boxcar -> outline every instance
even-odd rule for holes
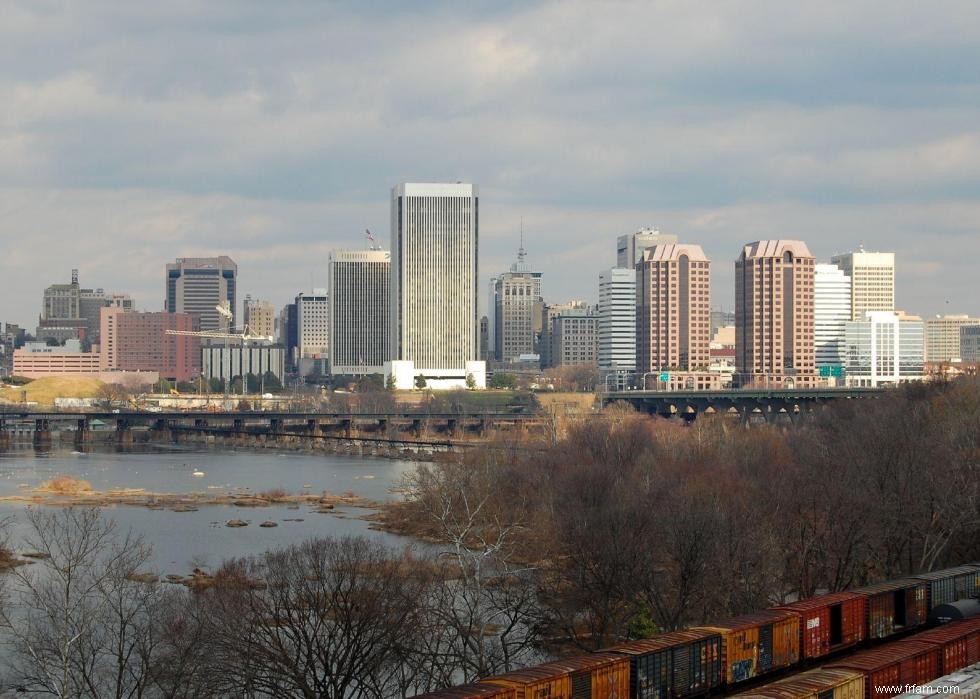
[[[635,699],[685,699],[705,694],[721,686],[723,682],[722,663],[722,637],[718,632],[692,630],[666,633],[651,638],[629,642],[608,649],[609,652],[627,656],[630,664],[630,698]]]
[[[516,690],[512,687],[482,683],[474,683],[440,690],[422,695],[417,695],[416,699],[516,699]]]
[[[980,567],[973,565],[967,565],[911,576],[915,579],[927,582],[928,608],[930,610],[942,604],[948,604],[963,599],[969,599],[980,593]]]
[[[726,683],[732,684],[750,679],[794,664],[799,661],[799,615],[781,610],[766,610],[760,612],[737,617],[709,627],[699,627],[699,630],[717,632],[722,635],[724,679]]]
[[[914,629],[925,624],[928,618],[927,599],[927,588],[928,584],[924,581],[912,579],[901,579],[855,589],[851,591],[867,598],[867,623],[865,637],[870,640],[884,639],[903,631]]]
[[[630,672],[629,658],[620,654],[600,652],[589,655],[578,656],[527,668],[485,679],[481,682],[513,688],[515,692],[514,699],[622,699],[629,696]]]
[[[865,676],[861,672],[844,669],[818,669],[801,673],[735,696],[744,699],[755,697],[770,699],[865,699]]]
[[[907,639],[889,643],[878,648],[859,652],[847,657],[828,663],[825,667],[829,669],[846,669],[860,672],[865,675],[865,699],[884,699],[903,693],[905,685],[923,685],[939,677],[939,648],[933,644],[921,643],[912,639]]]
[[[945,675],[980,661],[980,619],[976,618],[959,621],[954,621],[934,629],[917,634],[910,640],[937,645],[940,649],[940,674]]]
[[[776,608],[796,613],[800,619],[800,653],[802,658],[809,659],[822,657],[831,653],[860,643],[865,637],[867,600],[865,596],[851,592],[839,592],[819,596],[784,605]]]

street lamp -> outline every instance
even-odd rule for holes
[[[642,377],[642,382],[643,390],[647,390],[647,388],[646,381],[648,376],[655,375],[659,375],[659,372],[645,372]]]
[[[607,394],[611,392],[609,388],[609,378],[611,377],[615,378],[615,373],[608,373],[604,378],[604,383],[605,389]]]

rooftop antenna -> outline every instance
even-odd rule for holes
[[[524,264],[526,257],[526,252],[524,246],[524,226],[523,215],[520,220],[520,245],[518,253],[518,264]]]

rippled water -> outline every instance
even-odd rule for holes
[[[256,492],[279,487],[291,493],[351,493],[372,500],[386,500],[398,496],[392,489],[414,462],[366,457],[204,449],[140,448],[123,451],[98,450],[82,453],[57,448],[43,453],[29,447],[0,452],[0,495],[23,495],[52,477],[63,474],[88,480],[94,489],[141,488],[152,492],[221,494],[228,492]],[[143,537],[153,546],[155,572],[186,574],[195,566],[212,568],[226,558],[252,554],[314,536],[359,534],[377,537],[395,546],[409,545],[412,540],[374,531],[362,517],[371,511],[363,508],[339,507],[331,514],[316,513],[308,504],[292,509],[286,505],[252,508],[204,504],[195,512],[177,512],[128,506],[104,507],[105,514]],[[0,515],[12,515],[15,520],[11,529],[14,546],[20,546],[26,531],[25,504],[0,502]],[[228,528],[224,523],[233,518],[250,522],[248,527]],[[274,529],[257,526],[264,520],[278,523]],[[201,478],[192,475],[195,470],[205,473]]]

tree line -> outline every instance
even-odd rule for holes
[[[687,426],[614,407],[573,425],[556,442],[520,452],[501,449],[472,452],[417,467],[404,481],[406,497],[383,513],[386,526],[422,537],[432,544],[399,550],[367,538],[312,539],[259,555],[226,562],[189,590],[140,575],[150,564],[150,549],[94,508],[28,509],[28,546],[42,555],[39,564],[18,567],[4,577],[0,660],[5,686],[56,697],[298,697],[375,698],[408,696],[539,662],[550,655],[602,648],[619,641],[709,621],[804,596],[980,559],[980,385],[964,381],[945,385],[908,387],[873,401],[839,402],[799,425],[746,427],[725,418],[700,419]]]
[[[688,425],[636,413],[626,406],[615,406],[574,423],[554,444],[527,452],[488,451],[421,467],[409,478],[408,499],[389,514],[406,532],[415,528],[442,542],[460,542],[504,570],[520,566],[529,573],[540,607],[532,620],[540,642],[553,648],[594,650],[621,640],[712,621],[804,597],[980,559],[980,382],[968,379],[950,383],[909,385],[875,400],[835,402],[800,424],[744,426],[724,416],[702,417]]]

